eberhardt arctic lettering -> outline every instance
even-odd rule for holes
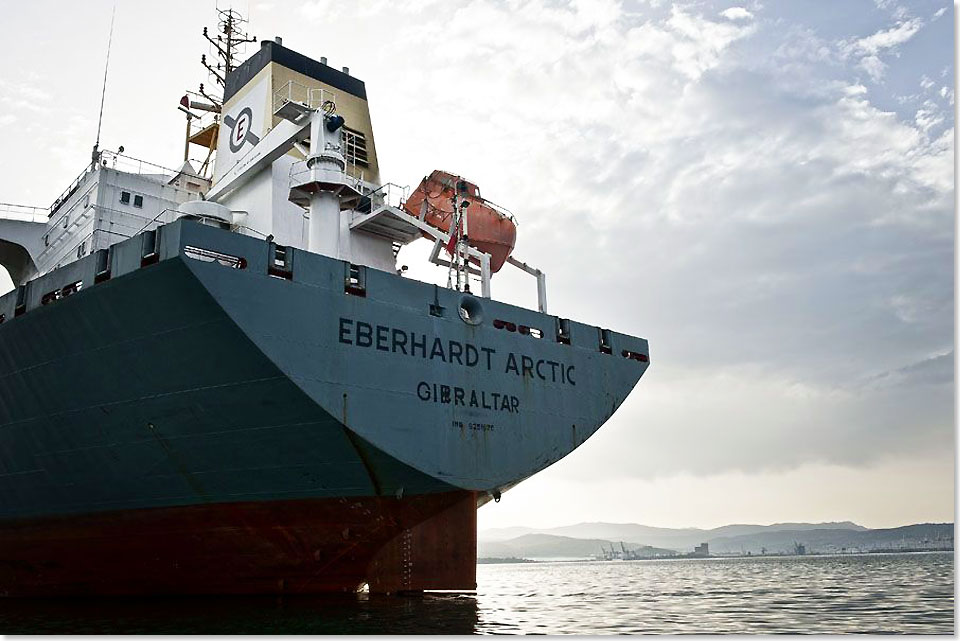
[[[535,359],[527,355],[507,352],[502,369],[496,364],[496,349],[450,339],[445,341],[440,338],[392,327],[341,317],[339,321],[338,339],[340,343],[363,348],[375,347],[376,350],[475,368],[480,367],[490,371],[496,371],[548,382],[575,386],[576,382],[574,376],[576,366],[546,359]]]

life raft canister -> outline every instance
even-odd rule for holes
[[[466,210],[469,245],[491,255],[491,271],[495,273],[500,270],[514,248],[516,240],[516,224],[512,217],[481,198],[477,185],[460,177],[441,170],[436,170],[423,179],[404,204],[404,209],[411,215],[419,218],[423,213],[423,221],[449,234],[454,210],[453,198],[457,193],[459,184],[460,196],[470,202]],[[431,238],[425,232],[424,237]],[[477,264],[475,259],[470,261]]]

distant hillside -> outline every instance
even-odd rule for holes
[[[623,541],[628,549],[647,547],[651,556],[666,555],[669,550],[685,553],[692,551],[694,546],[704,542],[709,544],[711,553],[717,554],[745,552],[762,553],[792,552],[796,543],[801,543],[811,552],[829,552],[879,549],[916,548],[952,545],[953,524],[919,524],[887,529],[872,530],[850,522],[816,524],[802,523],[785,523],[766,526],[752,525],[731,525],[709,530],[656,528],[634,524],[586,523],[537,531],[527,528],[511,528],[479,533],[478,554],[482,557],[584,558],[599,554],[601,546],[608,548]]]
[[[478,545],[478,558],[507,558],[511,557],[528,558],[591,558],[601,553],[602,548],[609,549],[615,545],[618,549],[621,543],[600,539],[585,539],[534,533],[524,535],[505,541],[481,541]],[[632,543],[624,543],[627,550],[642,550],[646,555],[655,556],[673,555],[674,551]]]
[[[537,532],[534,528],[519,526],[513,527],[499,528],[483,530],[478,532],[478,538],[488,542],[493,541],[498,541],[510,539],[527,534]]]
[[[932,545],[939,541],[944,544],[952,543],[953,524],[918,524],[898,528],[870,530],[820,529],[772,531],[745,535],[713,538],[709,542],[711,552],[722,553],[747,551],[758,553],[765,548],[768,552],[791,551],[795,542],[803,543],[809,551],[832,552],[846,550],[868,550],[878,548],[911,548]]]
[[[865,531],[864,527],[851,522],[825,523],[816,524],[806,523],[786,523],[763,525],[736,524],[709,529],[685,528],[681,529],[653,527],[637,524],[600,523],[582,523],[574,525],[543,529],[537,529],[526,527],[516,527],[482,531],[478,533],[479,540],[486,542],[507,540],[531,533],[546,534],[584,539],[600,539],[612,541],[626,541],[689,552],[694,546],[718,537],[733,537],[767,532],[788,531],[801,531],[817,529],[829,529]]]

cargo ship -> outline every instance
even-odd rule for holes
[[[433,171],[413,190],[381,181],[364,82],[284,46],[280,38],[256,43],[256,52],[240,63],[237,44],[249,41],[239,14],[222,10],[218,34],[207,35],[223,57],[218,66],[205,61],[219,89],[186,94],[179,103],[187,124],[183,164],[170,170],[95,147],[88,165],[48,209],[0,207],[0,260],[16,286],[0,299],[0,595],[293,594],[353,591],[384,593],[476,589],[476,509],[575,450],[612,416],[650,365],[647,340],[548,314],[545,275],[514,255],[518,228],[514,215],[482,196],[477,185],[451,171]],[[413,280],[396,261],[401,248],[423,238],[434,244],[429,260],[446,273],[447,286]],[[521,269],[536,285],[537,301],[530,309],[495,300],[491,284],[500,269]],[[186,160],[200,148],[204,161]]]

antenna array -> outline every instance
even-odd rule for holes
[[[256,37],[250,37],[246,30],[247,20],[243,18],[241,14],[232,9],[218,9],[218,32],[214,37],[210,36],[205,26],[203,30],[203,35],[212,46],[212,50],[219,60],[215,63],[208,62],[206,55],[201,55],[201,62],[207,69],[214,80],[222,89],[225,85],[226,76],[236,67],[239,55],[247,43],[256,42]],[[200,93],[219,108],[222,104],[222,94],[208,94],[201,82],[200,87]]]
[[[95,143],[93,147],[91,158],[92,165],[97,165],[100,160],[99,146],[103,114],[110,54],[116,9],[116,3],[114,3],[111,15],[111,21],[110,25],[107,49],[101,99],[101,103],[99,112],[97,133]]]

